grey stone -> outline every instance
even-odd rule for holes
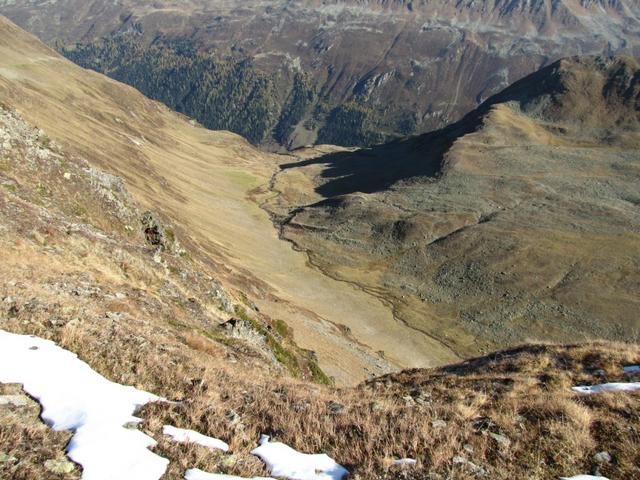
[[[602,451],[594,455],[594,460],[599,463],[609,463],[613,460],[612,459],[611,455],[607,452],[606,451]]]
[[[114,320],[119,320],[123,319],[126,315],[126,313],[122,312],[113,312],[107,311],[105,315],[107,319]]]
[[[470,471],[477,476],[483,477],[487,475],[487,470],[484,468],[468,460],[464,457],[460,456],[455,456],[453,459],[453,465],[460,465],[466,467]]]
[[[510,447],[511,443],[510,439],[508,438],[504,435],[496,433],[490,432],[489,431],[489,436],[491,436],[497,443],[506,448]]]
[[[333,401],[329,402],[328,407],[327,407],[330,412],[330,413],[335,415],[343,413],[345,407],[343,405]]]
[[[229,423],[235,424],[239,423],[241,419],[239,414],[234,410],[230,410],[226,412],[226,418],[231,422]]]
[[[447,422],[445,421],[440,419],[436,419],[431,422],[432,427],[435,428],[443,428],[447,426]]]
[[[413,405],[415,404],[415,400],[409,395],[405,395],[407,396],[403,396],[402,398],[408,406],[409,405]]]
[[[75,464],[69,461],[65,460],[55,460],[51,459],[44,462],[44,467],[49,471],[53,473],[60,474],[64,474],[71,473],[75,468]]]
[[[17,407],[22,407],[28,405],[28,400],[26,396],[20,395],[0,395],[0,406],[9,405]]]

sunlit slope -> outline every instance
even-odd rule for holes
[[[100,75],[75,66],[5,19],[0,19],[0,100],[20,111],[27,120],[43,129],[68,151],[124,178],[129,188],[140,203],[170,216],[199,246],[199,261],[212,262],[234,287],[251,293],[251,298],[263,312],[286,321],[294,328],[296,340],[302,346],[316,351],[324,368],[340,382],[350,383],[395,367],[432,365],[453,359],[453,354],[425,335],[415,333],[394,320],[388,308],[373,297],[348,284],[331,280],[308,266],[305,255],[292,250],[289,244],[279,240],[268,217],[257,204],[263,195],[258,187],[267,184],[278,160],[253,148],[242,138],[230,133],[209,131],[143,96],[133,89]],[[346,336],[338,324],[348,326],[352,337]],[[384,351],[387,360],[380,358],[375,351]]]

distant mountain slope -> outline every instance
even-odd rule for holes
[[[116,2],[65,0],[55,1],[0,0],[0,12],[59,49],[79,64],[106,73],[195,118],[209,128],[234,130],[265,146],[293,148],[310,144],[370,145],[400,136],[428,131],[445,126],[518,79],[559,58],[584,53],[640,55],[640,5],[632,0],[605,1],[551,0],[497,2],[492,0],[474,1],[289,1],[279,0],[259,1],[199,0],[158,2],[123,0]]]
[[[332,276],[354,283],[393,302],[395,315],[409,325],[438,338],[462,355],[532,339],[567,340],[578,338],[634,339],[640,326],[636,313],[640,305],[640,196],[640,71],[638,61],[632,58],[576,57],[558,62],[514,84],[453,125],[442,130],[366,150],[320,155],[303,151],[304,159],[284,165],[273,186],[280,194],[270,207],[282,228],[282,235],[310,254],[311,261]]]

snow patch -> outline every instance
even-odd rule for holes
[[[212,473],[208,473],[203,471],[199,469],[191,469],[186,472],[184,479],[187,480],[275,480],[269,477],[254,477],[247,479],[240,477],[222,474]]]
[[[260,441],[260,445],[250,453],[259,457],[266,465],[271,474],[278,477],[284,477],[294,480],[340,480],[348,474],[347,470],[325,454],[307,454],[301,453],[280,442],[269,442],[269,436],[263,435]]]
[[[576,386],[571,389],[577,392],[584,394],[590,394],[603,392],[608,391],[634,391],[640,389],[640,382],[635,382],[633,383],[609,383],[590,386]]]
[[[138,423],[142,420],[132,415],[138,408],[148,403],[163,399],[130,386],[125,386],[109,381],[93,370],[74,354],[57,346],[54,342],[26,335],[19,335],[0,330],[0,383],[21,383],[25,391],[40,402],[42,409],[42,419],[55,430],[71,430],[73,436],[67,447],[68,457],[83,467],[82,480],[158,480],[164,473],[169,461],[151,452],[147,449],[157,444],[154,440],[137,429],[123,428],[125,424]]]
[[[609,480],[605,477],[600,476],[584,475],[576,475],[578,476],[566,477],[561,477],[560,480]]]
[[[218,449],[227,452],[229,449],[229,445],[222,440],[204,435],[192,430],[183,429],[168,425],[163,426],[163,434],[172,438],[175,442],[184,443],[193,443],[212,449]]]
[[[417,460],[410,458],[404,458],[400,459],[397,459],[393,461],[394,465],[415,465],[417,462]]]
[[[623,367],[624,374],[628,374],[639,373],[640,371],[640,365],[632,365]]]

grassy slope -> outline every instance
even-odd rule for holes
[[[291,379],[256,337],[236,338],[214,328],[229,315],[210,292],[212,279],[231,284],[241,281],[215,262],[218,256],[199,257],[196,242],[206,245],[197,227],[177,221],[182,216],[162,216],[189,255],[165,251],[156,256],[135,223],[141,214],[133,200],[117,187],[101,188],[100,177],[78,154],[84,147],[86,154],[127,175],[137,199],[164,211],[189,211],[170,182],[162,183],[151,161],[179,159],[182,150],[172,145],[170,126],[187,133],[191,127],[177,116],[152,114],[158,107],[131,92],[115,113],[130,129],[152,120],[156,129],[145,129],[147,143],[142,159],[126,142],[116,141],[125,127],[113,119],[113,128],[92,136],[92,122],[108,119],[111,103],[103,100],[123,90],[111,82],[101,84],[102,94],[92,96],[104,110],[84,111],[92,102],[79,100],[78,81],[90,93],[96,86],[92,76],[66,79],[74,88],[64,89],[62,79],[49,94],[36,74],[52,70],[44,49],[45,65],[33,64],[37,56],[12,59],[23,67],[2,68],[1,91],[13,93],[2,100],[20,103],[25,117],[33,116],[47,129],[40,131],[2,108],[2,153],[0,165],[0,247],[4,255],[0,267],[0,328],[53,338],[112,380],[133,385],[182,402],[172,405],[152,405],[143,410],[144,428],[159,441],[157,451],[173,460],[166,479],[179,480],[189,466],[233,474],[266,475],[260,462],[248,454],[260,433],[267,433],[306,452],[327,451],[361,479],[477,478],[479,469],[454,459],[461,455],[498,479],[526,478],[541,479],[596,471],[595,453],[606,448],[614,461],[598,468],[610,478],[638,478],[638,394],[578,396],[570,392],[571,385],[623,379],[621,366],[640,363],[640,352],[636,345],[535,346],[509,351],[444,369],[409,371],[378,379],[357,388],[338,389]],[[21,408],[0,406],[0,451],[19,460],[0,463],[0,475],[17,480],[52,478],[42,465],[46,459],[62,459],[66,435],[43,429],[32,402]],[[221,457],[199,447],[171,444],[160,436],[161,425],[168,422],[222,438],[231,444],[234,457]],[[221,177],[214,186],[245,191],[260,164],[244,175],[211,159]],[[236,148],[236,154],[257,154],[234,136],[196,130],[203,142],[228,141],[221,150]],[[260,321],[274,335],[288,336],[282,324],[248,310],[237,315]],[[411,455],[419,460],[418,466],[404,469],[392,466],[392,459]],[[249,303],[238,290],[230,296],[238,305]],[[136,164],[139,173],[125,168],[125,154]],[[61,478],[80,478],[78,468]],[[113,148],[92,153],[91,145]],[[55,100],[57,94],[68,100],[66,105]],[[16,392],[15,387],[2,387],[1,392]],[[1,50],[9,56],[6,37]],[[223,241],[226,223],[219,221]],[[174,176],[185,175],[173,165]],[[86,114],[84,124],[74,116]]]
[[[194,251],[237,287],[246,290],[265,313],[283,318],[294,328],[295,338],[302,347],[316,350],[324,368],[341,383],[353,383],[366,378],[369,374],[387,371],[390,366],[371,352],[385,350],[394,366],[428,366],[455,358],[451,353],[425,336],[415,336],[396,323],[387,307],[353,287],[331,280],[308,266],[304,255],[292,251],[289,245],[280,241],[268,218],[248,196],[252,189],[267,183],[275,164],[273,157],[256,150],[240,137],[229,133],[209,131],[191,123],[157,103],[147,99],[133,89],[73,65],[3,19],[0,34],[1,63],[0,92],[3,99],[18,109],[29,122],[42,128],[71,153],[122,177],[137,201],[146,207],[157,209],[174,219],[178,227],[189,234]],[[344,338],[335,324],[345,323],[351,330],[356,340]]]
[[[278,194],[268,205],[284,219],[283,236],[310,253],[311,260],[331,276],[356,283],[393,303],[397,317],[441,340],[464,357],[530,340],[637,339],[638,330],[638,262],[640,247],[637,187],[640,137],[634,100],[638,86],[627,88],[625,74],[632,79],[638,67],[633,59],[612,60],[604,73],[589,59],[565,61],[562,68],[562,94],[555,92],[548,111],[558,117],[545,119],[506,104],[504,98],[446,130],[371,149],[351,152],[319,151],[312,160],[308,151],[286,166],[272,184]],[[539,87],[542,106],[553,75],[545,72],[507,90],[508,101]],[[444,143],[444,172],[432,178],[427,169]],[[619,87],[629,98],[621,106],[623,95],[614,90]],[[478,117],[483,121],[470,128]],[[453,144],[443,141],[451,135]]]

